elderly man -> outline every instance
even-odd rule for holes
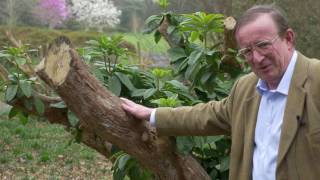
[[[320,61],[307,58],[294,49],[294,31],[289,27],[286,19],[279,10],[272,6],[254,6],[245,12],[239,19],[236,26],[235,35],[239,48],[239,52],[250,66],[253,72],[240,78],[235,84],[229,96],[221,101],[215,101],[190,107],[149,109],[125,99],[122,105],[125,110],[140,119],[151,120],[160,135],[207,135],[230,134],[232,139],[230,169],[230,180],[246,180],[250,179],[259,180],[269,179],[286,180],[314,180],[320,178],[320,97]]]

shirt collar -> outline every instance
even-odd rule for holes
[[[274,92],[278,92],[285,95],[288,95],[290,83],[294,69],[297,59],[297,53],[298,52],[294,51],[289,64],[278,86],[275,90],[269,90],[269,89],[266,82],[264,80],[260,79],[258,81],[256,87],[258,92],[262,95],[264,92],[269,91]]]

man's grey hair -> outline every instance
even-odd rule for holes
[[[278,7],[272,4],[273,5],[257,5],[252,7],[245,12],[239,18],[237,21],[235,29],[235,35],[239,30],[240,28],[257,19],[260,15],[269,14],[275,23],[278,29],[278,33],[280,37],[283,37],[287,30],[288,29],[290,28],[289,25],[287,18],[284,12]]]

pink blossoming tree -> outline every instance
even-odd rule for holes
[[[54,28],[58,26],[59,25],[64,24],[62,23],[70,17],[70,15],[68,5],[67,6],[66,0],[39,0],[39,2],[37,6],[35,8],[34,15],[35,15],[37,19],[39,19],[41,23],[46,24],[50,27],[48,28]]]

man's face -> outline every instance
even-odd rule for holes
[[[293,31],[289,28],[283,38],[278,36],[278,29],[276,25],[272,19],[268,14],[263,14],[265,15],[260,15],[257,19],[243,26],[237,31],[236,38],[240,49],[240,53],[242,53],[255,74],[261,79],[266,81],[270,89],[275,89],[280,81],[290,61],[292,55],[293,49]]]

